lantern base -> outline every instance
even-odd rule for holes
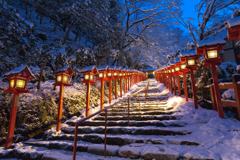
[[[95,80],[100,81],[104,80],[102,81],[108,81],[110,79],[104,78],[99,78]]]
[[[9,88],[3,91],[6,93],[18,93],[19,94],[24,93],[28,93],[31,91],[27,90],[18,88]]]
[[[192,70],[195,70],[200,66],[186,66],[187,69],[191,69],[188,71]]]
[[[82,82],[82,83],[86,83],[90,82],[90,84],[95,84],[96,82],[92,80],[85,80],[83,81]]]
[[[71,84],[64,82],[57,82],[52,85],[57,86],[62,86],[60,85],[67,86],[73,86]]]
[[[225,59],[223,58],[215,58],[211,59],[207,59],[203,61],[209,63],[211,64],[214,63],[216,63],[216,64],[221,62]]]

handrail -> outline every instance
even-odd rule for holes
[[[79,124],[105,111],[105,132],[104,149],[104,157],[106,157],[106,142],[107,126],[107,109],[108,109],[121,102],[127,99],[128,99],[128,125],[130,124],[129,111],[129,105],[130,101],[129,99],[134,96],[138,94],[139,94],[139,110],[141,110],[140,107],[140,92],[144,90],[145,90],[145,101],[146,103],[146,98],[148,91],[147,92],[149,85],[149,79],[147,85],[145,88],[141,89],[138,91],[126,97],[115,103],[110,105],[111,106],[105,107],[105,108],[94,113],[86,117],[79,120],[80,121],[75,122],[75,133],[74,138],[73,155],[73,160],[76,160],[76,155],[77,143],[78,127]]]

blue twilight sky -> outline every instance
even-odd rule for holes
[[[197,25],[197,12],[195,12],[195,8],[194,6],[199,3],[200,0],[183,0],[184,6],[182,6],[183,13],[185,18],[190,17],[195,19],[195,20],[191,22],[195,25]]]

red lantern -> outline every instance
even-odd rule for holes
[[[94,76],[98,73],[97,69],[95,65],[90,66],[84,67],[81,71],[80,69],[80,73],[82,73],[84,77],[84,81],[83,79],[82,83],[86,83],[87,85],[86,103],[86,117],[89,116],[89,112],[90,100],[90,86],[91,84],[95,84],[96,82],[94,80]]]
[[[177,75],[178,88],[178,92],[179,96],[181,96],[181,92],[180,81],[179,74],[180,74],[179,70],[180,72],[180,67],[181,63],[180,62],[180,58],[176,57],[175,60],[175,75]]]
[[[216,99],[216,103],[219,116],[219,117],[224,118],[223,110],[221,101],[221,97],[219,87],[217,74],[216,65],[219,65],[224,59],[225,58],[220,58],[219,52],[221,54],[223,46],[227,43],[224,40],[220,39],[207,39],[209,40],[204,40],[197,43],[196,42],[197,48],[197,54],[199,55],[203,55],[204,57],[204,63],[203,67],[210,66],[211,66],[213,82],[214,84],[214,90]]]
[[[116,67],[114,66],[110,66],[109,69],[109,73],[108,71],[107,76],[109,83],[109,104],[111,104],[111,99],[112,97],[111,95],[112,91],[111,93],[112,88],[111,90],[112,86],[111,88],[112,84],[111,85],[112,81],[113,79],[114,81],[114,73],[116,73]]]
[[[108,72],[109,74],[109,69],[108,65],[104,65],[104,66],[97,67],[97,69],[99,73],[98,72],[98,77],[97,81],[101,81],[101,91],[100,106],[100,110],[104,109],[103,108],[104,98],[104,81],[108,81],[107,74]]]
[[[116,72],[114,73],[115,81],[115,99],[119,98],[118,97],[117,94],[118,96],[117,91],[117,80],[119,77],[120,72],[121,74],[121,67],[116,67]]]
[[[56,76],[55,83],[52,85],[57,86],[61,87],[60,88],[59,96],[58,109],[57,125],[56,129],[57,131],[61,130],[62,111],[63,103],[64,86],[71,86],[71,84],[69,84],[69,80],[72,75],[74,75],[72,69],[69,65],[68,65],[64,67],[55,71],[53,74]]]
[[[28,67],[29,66],[24,65],[16,68],[4,74],[4,77],[7,77],[9,81],[9,88],[3,91],[6,93],[13,93],[13,97],[11,111],[8,129],[7,139],[6,142],[5,149],[9,149],[11,147],[13,140],[15,125],[17,110],[19,99],[19,95],[23,93],[27,93],[31,92],[26,89],[27,83],[30,80],[35,78],[35,77],[31,72]]]
[[[237,18],[232,18],[226,21],[225,24],[227,25],[228,31],[228,39],[229,41],[240,40],[240,17],[235,17]]]
[[[195,50],[191,51],[182,52],[180,56],[181,56],[182,61],[185,62],[186,66],[186,68],[190,69],[191,79],[192,86],[193,96],[195,109],[198,109],[197,97],[196,95],[195,78],[193,72],[193,71],[197,69],[198,67],[196,63],[196,61],[200,60],[199,59],[199,56],[197,54]],[[185,83],[184,85],[186,86]]]

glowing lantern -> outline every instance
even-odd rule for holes
[[[7,138],[6,142],[5,149],[9,149],[11,147],[13,140],[15,126],[17,110],[19,99],[19,95],[23,93],[27,93],[31,92],[26,89],[27,83],[30,80],[35,78],[35,77],[31,72],[28,67],[29,66],[23,65],[25,66],[21,66],[14,69],[9,72],[5,73],[3,76],[8,78],[9,82],[9,88],[3,91],[6,93],[13,93],[13,97],[11,110],[8,128]]]
[[[69,84],[69,77],[73,75],[74,75],[72,69],[72,68],[68,65],[64,67],[53,72],[55,73],[52,73],[56,76],[55,83],[52,85],[57,86],[61,87],[60,88],[59,96],[58,109],[57,125],[56,129],[57,131],[61,130],[61,126],[62,114],[63,101],[64,87],[67,86],[71,86],[71,84]]]
[[[216,100],[217,109],[219,116],[219,117],[224,118],[223,110],[221,101],[221,97],[219,87],[217,74],[216,65],[219,65],[224,59],[225,58],[220,58],[220,54],[218,53],[221,53],[223,48],[226,43],[224,40],[220,39],[207,39],[209,40],[204,40],[196,43],[197,47],[197,55],[203,55],[204,57],[204,63],[203,67],[210,66],[211,66],[213,80],[214,86],[213,84]]]
[[[91,65],[93,66],[88,66],[83,68],[83,69],[80,70],[80,73],[82,73],[84,77],[84,81],[82,81],[82,83],[86,83],[87,85],[86,103],[86,117],[89,116],[89,112],[90,100],[90,85],[96,83],[94,80],[94,76],[98,73],[97,69],[95,65]]]
[[[99,72],[97,81],[100,81],[101,83],[101,92],[100,96],[101,94],[100,101],[100,110],[104,109],[103,108],[104,96],[104,81],[108,81],[107,74],[108,72],[109,74],[109,67],[108,65],[104,65],[104,66],[97,67],[98,72]]]
[[[181,61],[183,61],[183,63],[187,61],[187,65],[186,68],[189,69],[190,69],[191,79],[192,86],[193,96],[195,109],[198,109],[197,97],[196,95],[195,78],[193,72],[193,71],[197,69],[199,67],[196,65],[196,61],[198,61],[199,57],[196,52],[195,50],[191,51],[182,52],[180,56],[181,57]],[[184,84],[185,86],[186,89],[186,84]],[[184,80],[185,82],[185,79]]]
[[[179,74],[180,74],[182,73],[178,71],[180,71],[181,62],[180,64],[180,58],[176,57],[175,60],[175,71],[176,71],[175,75],[177,75],[178,90],[179,97],[180,95],[181,97],[181,92],[180,81]]]
[[[112,80],[115,79],[114,76],[115,72],[117,75],[116,71],[116,67],[114,66],[110,66],[109,69],[109,73],[108,71],[107,76],[109,83],[109,104],[111,104],[111,103],[112,94],[111,96],[112,91],[111,93],[112,88],[111,90],[112,86]]]

